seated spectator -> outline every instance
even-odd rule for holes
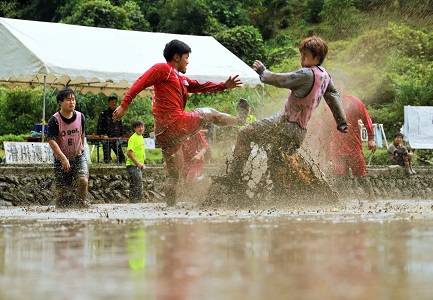
[[[388,155],[390,163],[394,165],[399,165],[404,167],[407,174],[412,175],[416,174],[416,173],[412,166],[413,164],[413,152],[402,144],[404,135],[398,131],[394,136],[394,140],[392,144],[388,147]]]

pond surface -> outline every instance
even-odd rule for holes
[[[156,205],[100,205],[86,211],[57,211],[50,207],[0,209],[0,299],[270,299],[431,299],[433,292],[432,278],[433,274],[433,216],[430,202],[403,204],[398,208],[391,203],[379,203],[366,205],[357,203],[346,209],[306,211],[272,210],[250,211],[202,210],[185,207],[169,209]]]

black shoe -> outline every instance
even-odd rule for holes
[[[237,116],[238,120],[238,125],[244,125],[246,122],[246,120],[250,112],[250,106],[248,100],[244,99],[245,98],[240,98],[238,102],[237,108],[238,112]]]

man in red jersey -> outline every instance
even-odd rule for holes
[[[185,107],[189,93],[217,92],[242,86],[238,75],[228,78],[226,82],[217,83],[211,82],[201,82],[187,78],[180,73],[186,73],[191,48],[183,42],[178,40],[173,40],[166,45],[163,53],[166,63],[157,63],[148,70],[134,83],[126,93],[121,104],[113,113],[113,120],[120,120],[125,114],[130,104],[139,92],[151,86],[154,86],[153,105],[153,110],[155,134],[157,144],[161,147],[164,160],[166,162],[168,174],[165,187],[166,204],[172,207],[176,202],[176,189],[183,167],[183,160],[182,144],[186,139],[197,132],[204,126],[211,123],[221,126],[228,126],[245,124],[249,109],[249,104],[247,100],[241,98],[238,103],[238,115],[234,116],[220,112],[212,108],[199,108],[185,113]]]
[[[360,132],[360,126],[358,120],[361,120],[367,130],[368,138],[368,149],[375,153],[376,145],[374,138],[374,130],[372,122],[368,113],[360,99],[354,96],[344,94],[342,97],[342,102],[343,108],[346,114],[347,123],[350,124],[348,133],[344,135],[334,129],[331,133],[331,137],[330,150],[328,154],[332,166],[331,170],[334,175],[348,175],[348,169],[350,168],[354,177],[359,178],[364,177],[367,173],[365,161],[362,146],[362,142]]]

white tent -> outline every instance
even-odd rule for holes
[[[163,51],[165,44],[174,39],[178,39],[188,44],[192,49],[186,75],[191,79],[220,82],[225,81],[230,76],[239,75],[245,86],[254,87],[261,84],[259,77],[252,69],[212,37],[129,31],[23,20],[0,18],[0,85],[5,85],[11,87],[20,86],[24,88],[31,86],[42,85],[46,88],[61,88],[65,86],[69,86],[83,93],[91,92],[95,94],[102,93],[106,95],[114,93],[121,96],[133,82],[155,63],[164,62]]]
[[[405,137],[405,141],[409,143],[412,148],[417,149],[433,149],[433,106],[404,106],[404,123],[402,131]]]

